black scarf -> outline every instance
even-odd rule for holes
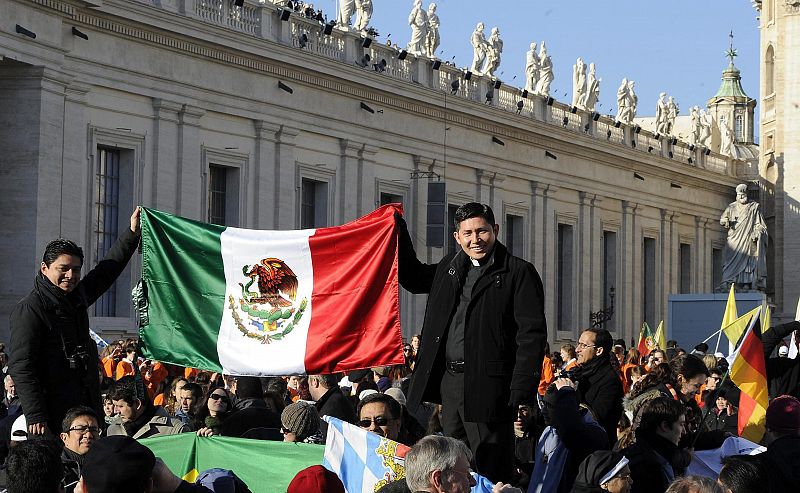
[[[668,462],[672,467],[675,477],[683,474],[691,461],[691,456],[686,449],[677,446],[665,438],[652,431],[646,431],[639,429],[636,433],[637,442],[641,440],[648,444],[651,448]]]
[[[132,437],[137,431],[148,423],[155,415],[156,411],[156,407],[148,403],[147,403],[145,408],[142,414],[132,422],[122,423],[127,435]]]

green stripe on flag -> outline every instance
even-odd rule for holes
[[[147,290],[148,310],[148,324],[139,330],[145,356],[158,361],[207,370],[221,371],[217,350],[217,338],[223,312],[226,287],[224,269],[221,252],[220,235],[226,227],[189,220],[151,209],[142,208],[142,277]]]
[[[185,433],[177,435],[151,438],[139,441],[152,450],[156,456],[161,458],[173,473],[181,477],[194,469],[200,472],[214,467],[232,470],[241,479],[245,482],[253,493],[270,493],[286,491],[290,482],[299,471],[313,465],[322,464],[325,446],[319,445],[223,437],[198,437],[193,433]]]

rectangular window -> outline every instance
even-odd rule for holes
[[[239,197],[238,189],[239,179],[239,170],[236,168],[211,164],[209,167],[208,196],[208,210],[207,221],[213,224],[238,227]]]
[[[396,203],[403,204],[403,197],[404,196],[390,193],[382,192],[380,194],[380,204],[381,206],[389,204]]]
[[[301,229],[309,229],[328,226],[328,183],[307,178],[303,178],[301,184]]]
[[[657,323],[655,307],[656,303],[656,240],[652,238],[644,238],[643,243],[643,302],[642,313],[644,320],[654,331]]]
[[[574,330],[572,313],[573,301],[572,291],[573,285],[573,225],[558,224],[557,269],[558,296],[557,303],[557,330],[568,331]]]
[[[506,243],[509,253],[518,257],[523,257],[524,218],[523,217],[511,214],[506,214]]]
[[[681,243],[679,253],[679,294],[687,294],[691,293],[691,245],[689,244]]]
[[[116,240],[119,234],[119,217],[120,173],[121,151],[116,149],[99,148],[98,153],[98,165],[96,177],[96,190],[95,209],[96,213],[95,228],[95,253],[94,258],[98,261],[104,258]],[[117,283],[114,283],[95,304],[95,316],[102,317],[111,317],[116,315],[117,297]]]
[[[603,309],[606,310],[610,308],[611,302],[610,294],[612,289],[616,290],[617,254],[617,236],[616,232],[604,231],[603,235]],[[605,328],[611,330],[615,330],[615,322],[616,314],[606,324]]]
[[[723,250],[719,248],[712,248],[712,283],[713,281],[712,289],[715,290],[721,286],[722,282],[723,267],[724,259],[723,254]]]
[[[454,234],[456,230],[454,225],[456,210],[457,212],[459,206],[450,204],[448,204],[447,211],[447,220],[446,229],[447,233],[445,239],[445,254],[455,253],[459,247],[454,238]]]

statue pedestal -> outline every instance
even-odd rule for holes
[[[666,340],[673,339],[677,341],[679,346],[689,352],[698,344],[715,332],[719,330],[727,302],[728,297],[727,293],[671,294],[668,298],[668,319]],[[761,292],[753,292],[735,293],[738,316],[760,306],[766,307],[766,295]],[[717,351],[727,355],[729,346],[728,341],[723,332]],[[717,336],[708,341],[709,351],[713,353],[717,343]]]

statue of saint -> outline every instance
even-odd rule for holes
[[[440,44],[440,36],[439,32],[440,24],[440,20],[436,12],[437,7],[436,3],[431,3],[428,8],[427,16],[428,18],[428,27],[425,45],[428,58],[436,58],[435,54]]]
[[[666,129],[666,133],[670,135],[674,132],[674,126],[679,110],[677,103],[675,101],[673,96],[669,96],[667,104],[667,111],[666,120],[667,124]]]
[[[725,261],[723,267],[723,287],[733,283],[745,289],[764,289],[766,285],[766,254],[768,238],[766,225],[758,203],[748,201],[747,194],[747,185],[741,184],[736,187],[736,201],[730,204],[723,213],[720,219],[720,224],[727,229],[727,244],[725,250]]]
[[[667,116],[668,110],[667,105],[666,94],[665,92],[661,92],[658,99],[655,120],[656,118],[656,132],[662,135],[667,135]]]
[[[599,99],[600,91],[600,85],[601,80],[596,78],[596,68],[594,63],[590,63],[589,68],[589,73],[587,77],[587,82],[586,91],[581,106],[587,111],[594,112],[596,104]]]
[[[539,79],[537,82],[536,93],[544,97],[549,97],[550,87],[554,79],[553,66],[551,58],[547,53],[545,43],[543,40],[540,46],[539,58],[540,64],[540,74]]]
[[[428,19],[426,11],[422,7],[422,0],[415,0],[413,8],[408,18],[408,22],[411,27],[411,39],[406,48],[408,52],[418,56],[427,54],[425,45],[428,32]]]
[[[536,43],[532,42],[530,45],[530,49],[527,53],[525,70],[526,78],[525,90],[531,93],[535,93],[540,71],[540,62],[536,52]]]
[[[355,0],[340,0],[339,5],[339,10],[337,20],[337,24],[339,28],[346,30],[350,29],[351,20],[356,11],[356,7]]]
[[[734,145],[734,137],[731,128],[730,124],[727,119],[725,120],[721,119],[720,122],[720,148],[719,153],[725,156],[733,156]]]
[[[714,117],[705,110],[701,110],[699,117],[700,126],[699,139],[698,139],[700,144],[706,147],[709,147],[712,130]]]
[[[372,0],[356,0],[356,7],[359,15],[356,23],[354,27],[358,31],[366,31],[372,16],[373,12],[373,5]]]
[[[476,74],[483,74],[483,66],[486,60],[488,49],[488,44],[485,38],[484,33],[485,26],[482,22],[477,24],[476,28],[472,34],[470,39],[473,50],[473,61],[471,65],[471,71]]]
[[[586,92],[586,65],[582,58],[578,58],[575,65],[573,65],[573,86],[572,107],[580,107]]]
[[[692,145],[696,145],[700,143],[701,123],[700,119],[699,106],[693,106],[690,110],[691,125],[690,123],[691,131],[689,137],[689,143]]]
[[[627,79],[623,78],[617,92],[617,113],[616,120],[622,122],[627,122],[628,116],[630,112],[629,103],[629,87]]]
[[[491,35],[488,43],[487,62],[485,72],[485,74],[493,77],[501,62],[501,56],[503,49],[503,42],[500,36],[500,32],[498,27],[494,27],[491,32]]]

